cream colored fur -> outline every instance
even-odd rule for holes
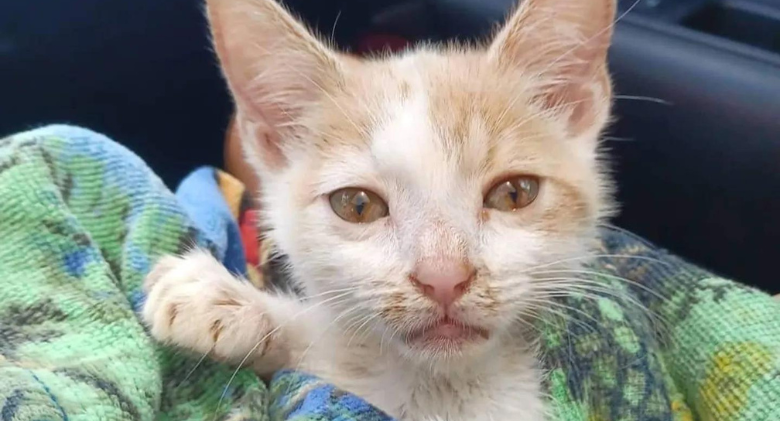
[[[304,293],[304,298],[273,295],[238,280],[208,254],[200,251],[161,260],[146,280],[148,298],[142,314],[157,339],[234,364],[249,363],[262,375],[284,367],[306,370],[360,396],[400,420],[554,420],[545,408],[532,330],[526,329],[548,297],[564,285],[543,272],[553,269],[576,269],[593,246],[596,224],[611,211],[609,182],[598,154],[598,136],[608,118],[611,94],[605,59],[614,13],[613,0],[527,0],[486,48],[426,47],[397,56],[362,61],[336,53],[319,42],[272,0],[209,0],[209,16],[218,53],[237,106],[237,126],[250,164],[255,168],[263,187],[261,199],[267,233],[290,260],[290,275]],[[402,339],[414,329],[441,317],[441,309],[423,296],[408,279],[416,262],[439,255],[469,261],[477,271],[471,287],[451,310],[459,320],[491,332],[486,341],[456,349],[423,349],[410,346]],[[333,213],[327,195],[343,187],[367,188],[387,200],[390,216],[368,224],[350,224]],[[541,180],[539,197],[529,206],[511,213],[483,208],[483,196],[495,182],[510,175],[535,175]]]

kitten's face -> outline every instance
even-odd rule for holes
[[[250,161],[257,166],[263,185],[263,203],[276,244],[290,259],[293,274],[313,301],[331,310],[332,319],[322,324],[337,323],[348,334],[392,344],[412,357],[440,357],[467,354],[483,349],[524,322],[522,316],[539,310],[539,299],[545,288],[543,265],[584,255],[592,244],[596,223],[606,210],[605,181],[596,154],[596,138],[606,119],[609,99],[608,80],[601,64],[573,70],[571,64],[545,78],[544,67],[556,67],[555,57],[527,60],[541,64],[523,66],[517,39],[533,44],[538,38],[517,30],[529,19],[527,10],[519,12],[487,51],[422,50],[393,58],[364,62],[343,58],[322,49],[297,32],[288,41],[296,53],[276,62],[296,81],[277,87],[280,70],[258,69],[243,88],[229,68],[225,68],[239,105],[239,121]],[[435,300],[421,270],[447,272],[454,267],[467,268],[468,276],[444,287],[457,286],[455,300]],[[282,13],[267,2],[252,3],[266,14]],[[295,63],[311,47],[317,63]],[[585,57],[601,61],[604,55],[589,50]],[[221,46],[221,56],[228,54],[235,39]],[[221,11],[212,6],[212,23]],[[271,16],[288,24],[288,16]],[[283,99],[256,101],[256,97]]]

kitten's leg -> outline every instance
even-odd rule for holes
[[[210,353],[215,359],[236,364],[243,361],[251,365],[262,374],[269,374],[289,364],[291,348],[286,331],[298,330],[297,335],[305,334],[305,329],[297,329],[295,315],[300,313],[301,304],[295,299],[272,295],[259,290],[249,283],[237,279],[220,263],[205,251],[193,251],[181,257],[168,256],[161,259],[147,276],[144,283],[147,298],[143,310],[143,317],[155,339],[203,354]]]

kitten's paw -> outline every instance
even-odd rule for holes
[[[247,283],[239,280],[229,273],[226,268],[209,254],[202,251],[194,251],[182,257],[168,256],[161,259],[147,276],[144,283],[147,298],[142,312],[142,316],[152,335],[157,340],[205,354],[211,352],[214,357],[228,361],[240,361],[249,354],[262,355],[266,350],[267,340],[259,341],[272,332],[272,324],[263,307],[265,294]]]
[[[183,258],[171,255],[168,255],[161,258],[147,275],[144,280],[143,285],[143,289],[146,294],[149,294],[158,281],[175,268],[184,262]]]

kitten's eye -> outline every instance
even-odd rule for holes
[[[373,222],[388,215],[388,207],[384,200],[374,193],[370,191],[357,188],[345,188],[333,192],[330,196],[330,203],[332,208],[337,215],[348,222],[359,223],[368,223]]]
[[[512,211],[523,208],[531,204],[537,197],[539,190],[539,179],[532,176],[517,176],[500,182],[491,188],[484,200],[484,206],[501,211]]]

